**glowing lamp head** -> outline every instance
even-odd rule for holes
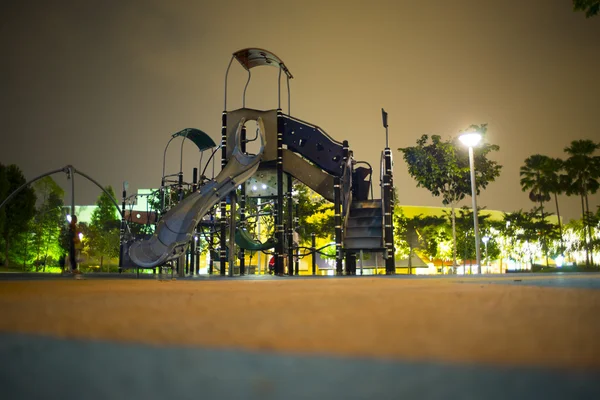
[[[561,255],[557,256],[555,260],[556,266],[557,267],[559,268],[563,266],[564,262],[564,257],[561,253]]]
[[[490,239],[488,236],[484,236],[483,235],[482,240],[486,245]]]
[[[68,223],[71,223],[72,220],[71,215],[67,214],[69,215],[66,215],[66,219]]]
[[[84,234],[80,232],[78,235],[80,241],[83,240]]]
[[[481,134],[477,132],[469,132],[463,134],[459,136],[459,140],[465,145],[468,147],[474,147],[478,145],[481,139]]]

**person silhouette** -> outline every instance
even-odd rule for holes
[[[78,268],[77,259],[77,253],[81,243],[77,226],[77,216],[73,215],[70,222],[69,227],[69,258],[71,269],[71,273],[77,278],[82,274]]]

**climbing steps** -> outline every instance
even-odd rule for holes
[[[346,229],[344,241],[344,250],[383,250],[383,226],[382,201],[378,199],[376,200],[355,201],[351,203]]]

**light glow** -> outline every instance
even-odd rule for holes
[[[481,134],[477,132],[468,132],[470,133],[465,133],[460,136],[459,139],[462,143],[468,147],[475,147],[480,142],[481,138]]]

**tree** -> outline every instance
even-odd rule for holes
[[[581,11],[585,12],[587,18],[598,15],[600,11],[600,0],[573,0],[573,7],[574,11]]]
[[[8,178],[6,172],[6,167],[0,164],[0,202],[4,201],[10,193],[9,192],[9,183]],[[0,232],[4,232],[5,223],[6,219],[6,207],[2,207],[0,210]],[[3,235],[0,236],[3,237]]]
[[[456,216],[457,238],[457,248],[463,249],[462,250],[463,265],[466,265],[466,260],[472,260],[476,258],[475,238],[473,225],[474,217],[472,208],[464,206],[459,209],[459,210]],[[477,216],[480,232],[486,232],[488,229],[489,219],[490,215],[482,213],[483,208],[478,208]],[[484,235],[480,235],[480,241],[482,236]]]
[[[438,249],[440,242],[446,239],[444,226],[446,222],[445,217],[416,215],[411,218],[407,218],[400,207],[396,207],[393,217],[394,219],[394,234],[396,254],[403,258],[408,258],[409,275],[411,273],[412,263],[412,255],[417,251],[423,255],[430,258],[437,258],[438,254]]]
[[[453,264],[456,265],[456,237],[455,208],[457,203],[471,193],[469,157],[467,149],[459,143],[458,137],[445,141],[438,135],[422,135],[416,146],[397,149],[403,153],[403,157],[408,166],[408,172],[417,182],[417,187],[427,188],[435,196],[441,196],[443,204],[451,207],[451,214],[453,237]],[[496,162],[488,159],[489,153],[499,150],[499,146],[484,142],[487,131],[487,124],[481,125],[471,125],[467,130],[476,130],[481,133],[484,139],[482,144],[474,149],[474,157],[476,180],[476,190],[477,194],[500,175],[501,166]]]
[[[36,198],[34,191],[31,187],[27,187],[22,190],[8,203],[3,207],[5,211],[4,224],[2,232],[2,238],[4,242],[4,256],[7,267],[9,264],[9,255],[12,243],[17,244],[24,239],[24,234],[28,231],[30,222],[34,214]],[[6,166],[0,165],[0,169],[5,169],[6,178],[8,185],[7,196],[0,198],[1,203],[5,198],[21,186],[26,183],[25,177],[19,167],[13,164]]]
[[[550,201],[550,192],[552,189],[551,184],[547,176],[548,165],[551,159],[545,155],[536,154],[527,158],[524,165],[520,169],[520,174],[521,178],[520,182],[522,191],[530,190],[530,194],[529,197],[531,201],[538,202],[542,221],[545,221],[544,208],[544,202]],[[546,264],[548,265],[547,245],[544,243],[544,246],[546,254]],[[544,237],[544,242],[546,241],[545,235]]]
[[[589,244],[592,240],[591,234],[590,215],[588,195],[596,193],[600,187],[600,156],[594,156],[594,154],[600,147],[600,145],[590,140],[576,140],[563,150],[570,156],[564,161],[564,166],[566,173],[566,195],[577,195],[581,196],[582,216],[584,223],[584,227],[587,227],[586,265],[589,265],[593,260],[590,256]]]
[[[96,203],[97,208],[93,211],[90,226],[90,235],[89,240],[92,253],[100,257],[100,267],[102,270],[104,257],[113,258],[119,256],[120,232],[120,221],[118,216],[118,212],[113,202],[105,192],[102,192]],[[114,192],[111,186],[107,186],[106,190],[114,199]]]
[[[295,197],[298,203],[298,209],[299,227],[298,231],[301,241],[305,243],[310,241],[312,233],[321,238],[331,238],[334,234],[334,219],[333,204],[330,203],[321,196],[302,183],[298,182],[294,184]]]
[[[36,267],[43,266],[44,271],[49,258],[56,260],[63,255],[60,249],[59,239],[61,226],[65,224],[65,218],[63,210],[63,200],[64,192],[49,175],[33,183],[39,205],[36,209],[33,226],[33,240],[36,252]]]
[[[545,164],[543,170],[543,175],[545,176],[547,188],[550,194],[554,195],[556,211],[557,216],[561,247],[564,247],[563,242],[563,235],[562,224],[559,207],[558,195],[563,193],[565,189],[564,179],[562,174],[564,162],[558,158],[549,158]],[[560,253],[565,250],[561,250]]]

